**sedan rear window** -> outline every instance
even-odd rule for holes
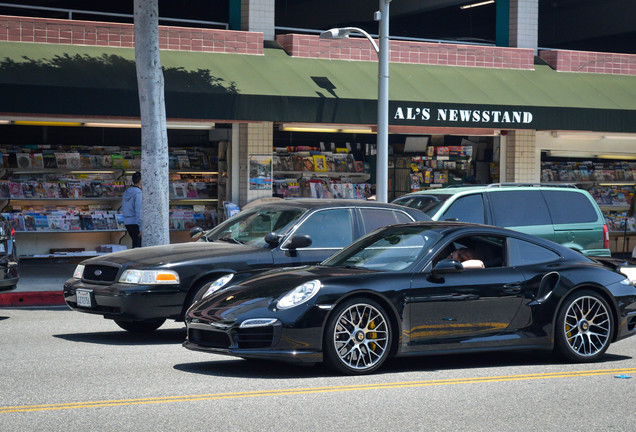
[[[433,195],[414,195],[401,197],[393,201],[393,203],[417,209],[432,217],[437,211],[451,195],[447,194],[437,194]]]

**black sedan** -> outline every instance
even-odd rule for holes
[[[133,332],[153,331],[167,319],[182,320],[186,310],[197,298],[197,294],[202,287],[224,275],[240,271],[318,263],[348,245],[354,240],[379,227],[391,224],[431,219],[420,211],[396,205],[356,200],[281,200],[276,202],[253,207],[238,214],[206,233],[196,242],[133,249],[84,260],[76,269],[72,278],[65,282],[63,292],[67,305],[77,311],[101,315],[116,322],[120,327]]]
[[[204,297],[186,313],[187,337],[184,346],[192,350],[251,358],[274,359],[312,363],[323,361],[331,368],[341,373],[360,374],[376,370],[390,356],[519,349],[553,349],[570,361],[585,362],[599,359],[611,343],[636,334],[636,287],[619,270],[552,242],[502,228],[452,222],[425,222],[384,227],[364,237],[319,265],[226,276],[209,285]],[[471,258],[462,264],[453,257]]]

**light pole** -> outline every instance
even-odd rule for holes
[[[377,118],[377,152],[376,175],[376,201],[383,202],[388,202],[388,106],[389,98],[388,94],[389,84],[389,5],[392,0],[379,0],[379,10],[374,14],[374,19],[379,22],[379,47],[368,33],[361,29],[355,27],[335,28],[321,33],[320,38],[327,39],[339,39],[348,38],[351,33],[359,33],[366,37],[371,43],[378,57],[378,85]]]

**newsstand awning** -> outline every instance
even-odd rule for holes
[[[614,132],[636,132],[636,76],[557,72],[546,65],[536,65],[535,71],[401,64],[390,65],[390,125],[504,129],[583,130]],[[172,51],[162,51],[161,59],[164,70],[167,117],[174,119],[199,119],[217,121],[267,121],[374,125],[377,117],[377,63],[371,62],[293,58],[278,47],[267,47],[263,56]],[[133,49],[3,42],[0,46],[0,114],[85,117],[140,117]]]

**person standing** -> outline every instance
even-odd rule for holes
[[[132,184],[124,193],[122,199],[122,211],[124,218],[124,223],[128,233],[132,240],[132,247],[134,248],[141,247],[141,234],[142,190],[141,172],[135,172],[132,177]]]

